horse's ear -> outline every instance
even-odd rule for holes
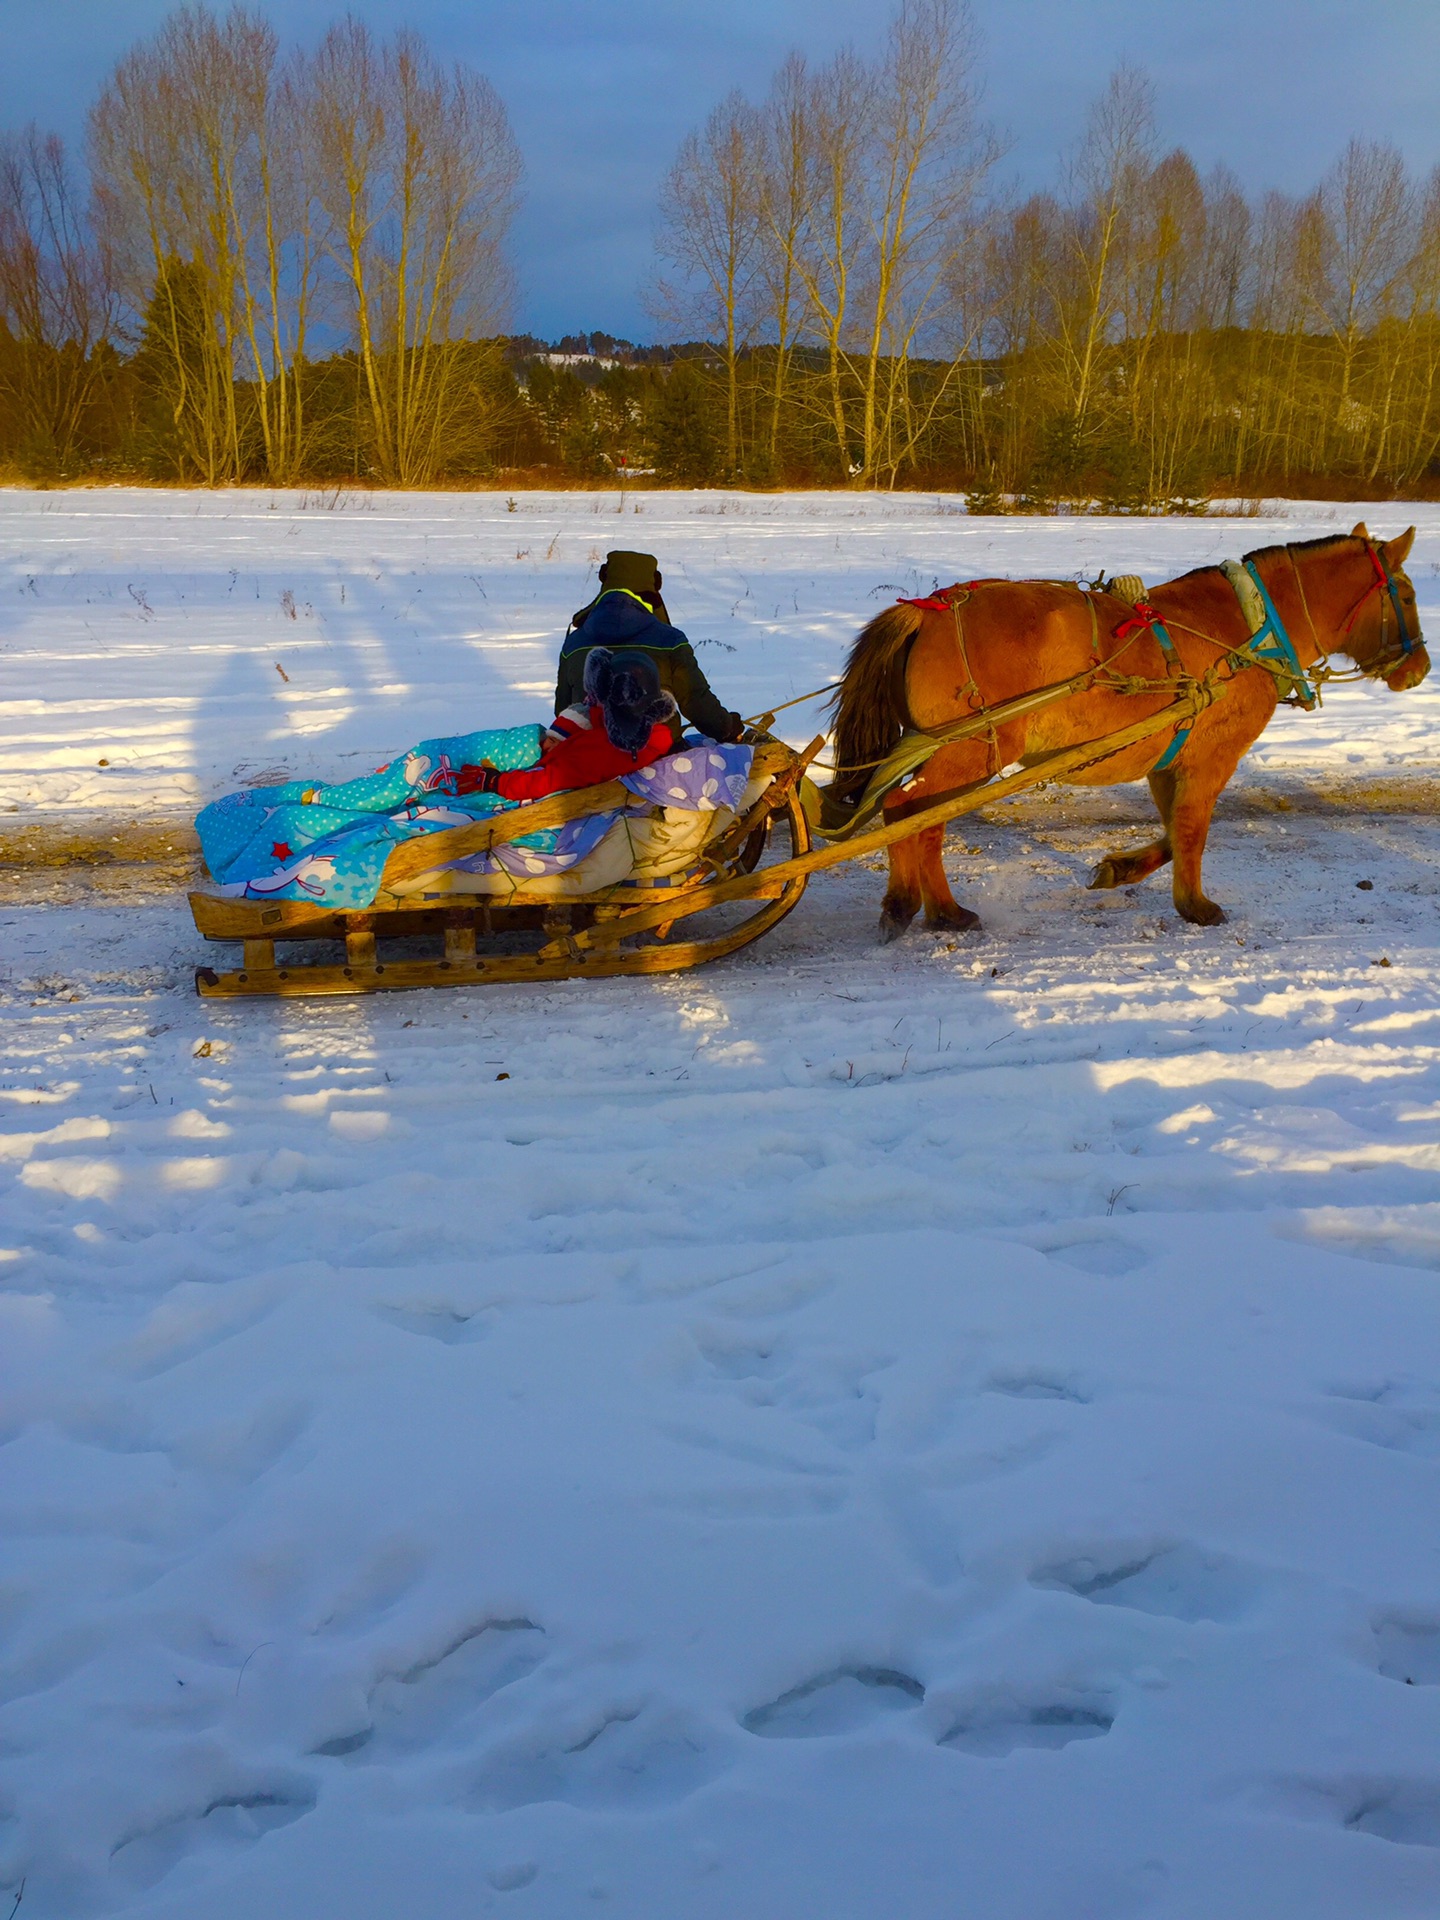
[[[1384,548],[1388,565],[1392,572],[1402,568],[1413,544],[1417,528],[1413,525],[1401,535],[1385,544]]]
[[[1355,537],[1368,540],[1370,537],[1366,524],[1362,520],[1353,528],[1351,537]]]

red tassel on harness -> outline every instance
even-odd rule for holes
[[[945,596],[967,592],[980,587],[993,584],[1011,584],[1000,577],[988,577],[957,583],[942,594],[916,598],[898,597],[896,604],[909,605],[924,611],[948,612],[953,610],[954,601]]]
[[[1126,638],[1133,634],[1154,626],[1159,618],[1154,608],[1145,600],[1138,600],[1133,603],[1134,611],[1131,617],[1127,618],[1114,628],[1113,637],[1118,640]]]

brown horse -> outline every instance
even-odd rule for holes
[[[1018,762],[1028,766],[1156,713],[1185,686],[1208,679],[1221,695],[1201,712],[1177,752],[1165,731],[1065,777],[1067,784],[1111,785],[1147,777],[1162,823],[1162,837],[1137,850],[1103,858],[1090,884],[1103,889],[1135,883],[1173,859],[1173,898],[1179,914],[1196,924],[1216,925],[1225,915],[1202,891],[1202,860],[1215,801],[1273,714],[1287,677],[1254,659],[1250,624],[1227,574],[1212,565],[1156,587],[1137,608],[1113,594],[1051,582],[976,582],[921,604],[901,603],[878,615],[856,639],[836,696],[836,798],[853,801],[907,728],[934,732],[1039,689],[1075,679],[1073,692],[981,735],[946,744],[885,803],[886,824]],[[1360,673],[1400,691],[1417,686],[1429,670],[1411,584],[1403,571],[1415,528],[1388,542],[1373,542],[1362,522],[1352,534],[1256,550],[1244,557],[1255,569],[1301,668],[1323,680],[1330,653],[1348,655]],[[955,903],[941,863],[942,826],[893,844],[880,927],[882,941],[900,934],[922,906],[932,927],[977,928],[978,917]]]

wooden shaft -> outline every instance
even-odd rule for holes
[[[891,845],[1038,783],[1090,765],[1145,739],[1203,709],[1211,698],[1196,691],[1173,702],[1160,712],[1080,746],[1047,756],[1043,763],[917,810],[900,821],[747,874],[700,887],[675,900],[604,923],[577,936],[580,947],[610,944],[668,920],[682,918],[723,902],[755,896],[784,880],[808,875]]]

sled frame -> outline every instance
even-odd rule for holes
[[[197,930],[209,941],[242,943],[242,965],[235,970],[196,969],[196,991],[206,999],[343,995],[424,987],[533,982],[680,971],[721,958],[763,936],[797,905],[809,875],[790,869],[811,848],[810,826],[800,801],[799,778],[823,742],[818,739],[802,754],[773,739],[756,746],[751,775],[771,776],[764,793],[712,842],[689,871],[653,888],[622,884],[590,895],[527,894],[522,886],[502,897],[454,894],[435,900],[393,893],[393,886],[494,846],[635,799],[618,781],[554,796],[465,827],[420,837],[397,847],[386,864],[375,903],[360,911],[192,892],[189,899]],[[756,907],[738,923],[708,937],[673,938],[669,924],[702,910],[690,902],[718,879],[745,879],[740,898]],[[276,944],[344,941],[345,957],[339,965],[277,956]],[[625,928],[636,911],[646,917],[643,945],[590,944],[594,928],[611,923]],[[772,883],[757,863],[777,826],[789,835],[787,873]],[[443,952],[436,958],[389,957],[380,942],[438,935]],[[485,952],[483,943],[538,929],[543,939],[538,952]]]

